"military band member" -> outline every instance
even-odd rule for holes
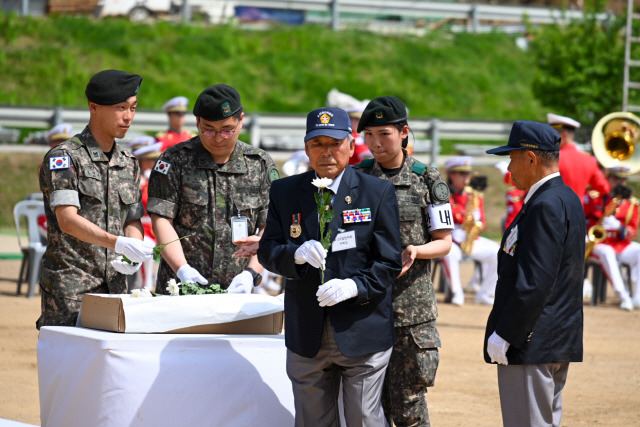
[[[132,261],[140,263],[152,257],[154,247],[142,241],[143,232],[140,220],[144,212],[139,188],[140,170],[137,161],[129,151],[115,142],[115,138],[124,137],[135,115],[138,94],[142,77],[117,70],[104,70],[93,76],[86,87],[90,117],[89,124],[81,133],[52,149],[46,154],[40,172],[40,185],[44,198],[48,232],[48,245],[44,255],[41,281],[42,297],[42,312],[36,327],[58,325],[75,326],[84,293],[122,293],[127,291],[125,274],[134,274],[140,266],[126,263],[116,253],[124,254]]]
[[[596,243],[590,255],[597,259],[621,301],[620,308],[629,311],[634,308],[640,308],[640,292],[637,283],[633,300],[625,287],[618,263],[627,263],[632,270],[632,276],[637,282],[640,272],[640,243],[633,241],[637,234],[638,226],[638,199],[634,197],[628,199],[619,197],[613,206],[609,206],[615,196],[616,186],[620,184],[625,185],[627,181],[628,167],[615,167],[607,169],[607,179],[612,190],[610,194],[602,196],[596,192],[589,192],[585,198],[585,212],[589,228],[600,222],[606,233],[606,239],[601,243]],[[603,218],[606,209],[612,209],[611,213]]]
[[[391,182],[395,188],[400,217],[400,235],[402,247],[402,272],[392,285],[395,339],[393,351],[385,378],[383,393],[383,406],[387,417],[397,425],[430,426],[427,403],[427,387],[433,386],[439,361],[440,336],[436,327],[437,307],[435,292],[431,279],[430,259],[445,256],[451,248],[451,231],[453,224],[449,202],[449,189],[436,168],[426,166],[406,153],[409,131],[406,107],[400,99],[390,96],[381,96],[369,102],[361,117],[357,131],[364,132],[364,139],[374,158],[364,160],[353,167],[366,173]]]
[[[142,201],[145,211],[145,215],[140,219],[144,230],[144,239],[155,245],[157,242],[153,231],[151,218],[146,211],[148,200],[148,194],[149,178],[154,165],[161,153],[162,143],[158,142],[151,142],[140,147],[133,151],[134,156],[138,159],[141,170],[141,180],[140,185]],[[155,282],[156,276],[155,271],[157,262],[153,259],[144,262],[136,277],[135,288],[140,288],[147,289],[151,291],[155,291]],[[147,137],[154,141],[153,137]]]
[[[571,118],[550,113],[546,115],[548,124],[558,131],[561,137],[560,150],[560,173],[564,181],[579,197],[584,205],[584,197],[588,188],[603,194],[608,194],[610,190],[609,184],[603,174],[599,167],[595,157],[581,151],[577,147],[574,141],[575,131],[581,126],[579,122]]]
[[[163,151],[170,147],[179,143],[190,139],[194,136],[193,133],[183,128],[186,121],[186,115],[188,103],[188,99],[183,96],[178,96],[167,101],[162,108],[167,114],[169,122],[169,129],[164,132],[160,132],[155,136],[158,141],[162,143],[162,151]]]
[[[264,229],[268,206],[268,196],[272,181],[280,177],[275,164],[266,152],[238,140],[243,123],[244,114],[239,93],[232,86],[217,84],[206,88],[198,97],[193,109],[199,133],[196,137],[167,149],[158,160],[150,177],[148,207],[158,244],[166,243],[185,236],[189,237],[168,245],[163,251],[156,286],[156,292],[166,293],[166,282],[177,276],[182,282],[215,283],[231,292],[248,293],[260,282],[262,268],[256,258],[258,236],[255,231]],[[234,242],[247,242],[239,250],[234,246]]]
[[[442,258],[450,284],[452,293],[452,305],[464,305],[464,293],[461,283],[459,265],[463,257],[463,249],[467,248],[469,257],[481,264],[481,276],[480,289],[474,297],[474,303],[492,306],[497,276],[497,263],[496,254],[499,248],[498,243],[478,235],[486,229],[486,221],[484,211],[484,201],[482,197],[469,188],[472,170],[472,158],[468,156],[450,158],[445,164],[451,193],[450,201],[455,227],[452,235],[454,244],[449,254]],[[476,235],[468,234],[463,227],[470,222]]]

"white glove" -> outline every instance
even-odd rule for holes
[[[296,251],[294,255],[295,264],[304,264],[305,262],[316,268],[324,267],[327,254],[327,250],[325,250],[321,243],[315,240],[310,240],[303,243]]]
[[[208,284],[208,280],[203,277],[199,272],[188,264],[186,264],[178,269],[177,273],[176,273],[181,282],[185,282],[198,283],[202,285]]]
[[[319,304],[321,307],[334,305],[345,300],[352,298],[358,295],[357,284],[351,279],[332,279],[319,287],[316,295],[318,298]]]
[[[120,236],[116,239],[115,247],[115,251],[120,254],[124,255],[133,262],[143,262],[153,258],[153,251],[155,246],[152,242],[130,237]]]
[[[502,338],[494,331],[492,335],[489,338],[487,344],[487,353],[489,354],[491,362],[496,362],[499,364],[508,365],[508,360],[506,354],[510,344]]]
[[[605,230],[619,230],[621,225],[620,221],[613,216],[614,215],[609,215],[604,218],[602,222],[602,225]]]
[[[113,268],[118,272],[122,274],[129,275],[136,273],[142,265],[141,263],[133,264],[123,261],[122,256],[119,256],[110,262]]]
[[[244,271],[234,277],[227,289],[228,293],[251,294],[253,287],[253,275],[248,271]]]

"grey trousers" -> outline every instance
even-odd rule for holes
[[[561,393],[566,381],[569,363],[556,364],[524,365],[498,365],[498,382],[503,421],[504,427],[548,426],[559,427],[562,415],[562,398]]]
[[[295,427],[340,427],[340,417],[338,401],[341,381],[344,413],[344,418],[348,427],[387,427],[388,423],[384,414],[381,402],[382,389],[387,366],[393,349],[356,357],[346,357],[338,350],[330,323],[325,320],[322,342],[318,354],[312,358],[303,357],[287,349],[287,373],[292,383],[295,411]]]

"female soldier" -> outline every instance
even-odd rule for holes
[[[390,96],[383,96],[370,101],[363,113],[358,126],[358,133],[364,131],[364,139],[374,158],[365,160],[354,167],[364,172],[392,182],[395,186],[400,216],[400,234],[402,241],[402,272],[392,285],[395,334],[395,344],[385,379],[383,394],[383,405],[387,417],[397,425],[430,426],[426,397],[427,388],[433,384],[439,360],[440,337],[436,328],[437,306],[430,271],[430,259],[445,256],[452,246],[451,231],[453,224],[449,202],[449,189],[436,168],[428,167],[409,156],[406,150],[409,131],[406,108],[400,99]]]

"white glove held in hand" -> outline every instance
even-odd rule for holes
[[[487,344],[487,353],[489,354],[491,362],[496,362],[499,364],[508,365],[508,360],[506,354],[510,344],[502,338],[494,331],[492,335],[489,338]]]
[[[120,254],[124,255],[133,262],[143,262],[152,259],[153,257],[154,244],[149,241],[144,241],[140,239],[122,236],[119,236],[116,241],[115,246],[115,251]]]
[[[251,294],[253,287],[253,275],[248,271],[243,271],[243,272],[235,276],[231,282],[227,289],[228,293]]]
[[[314,240],[310,240],[303,243],[296,251],[294,255],[295,264],[304,264],[305,262],[316,268],[324,267],[327,254],[327,250],[325,250],[320,242]]]
[[[333,279],[318,287],[317,295],[319,303],[321,307],[334,305],[345,300],[352,298],[358,295],[357,284],[351,279]]]
[[[113,268],[118,272],[122,274],[129,275],[136,273],[142,265],[141,263],[133,264],[123,261],[122,255],[118,257],[110,262]]]
[[[208,280],[203,277],[199,272],[188,264],[186,264],[178,269],[177,273],[176,273],[181,282],[185,282],[198,283],[202,285],[208,284]]]
[[[602,227],[606,230],[616,230],[620,229],[621,223],[621,222],[612,215],[609,215],[604,218],[602,222]]]

